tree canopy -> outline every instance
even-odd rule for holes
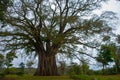
[[[111,48],[114,48],[110,46],[112,45],[102,45],[99,51],[98,58],[97,56],[97,61],[102,63],[104,65],[108,65],[108,62],[112,62],[113,61],[112,56],[113,49]]]
[[[5,23],[4,16],[5,18],[5,14],[6,12],[8,7],[12,6],[12,4],[13,0],[0,0],[0,22],[2,22],[2,24]]]

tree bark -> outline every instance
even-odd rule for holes
[[[38,61],[39,59],[38,63],[38,67],[34,75],[37,76],[35,75],[42,76],[58,76],[58,73],[57,68],[55,55],[45,56],[47,55],[43,54],[39,53],[38,56]]]

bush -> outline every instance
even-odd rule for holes
[[[25,75],[24,74],[24,72],[17,72],[16,75],[21,76]]]
[[[102,70],[97,70],[92,72],[94,72],[94,75],[102,75],[103,74]]]
[[[82,68],[80,67],[81,66],[75,63],[72,64],[72,65],[68,67],[67,74],[70,75],[77,75],[82,74]]]
[[[16,74],[17,71],[16,68],[4,68],[2,71],[2,73],[7,74],[5,75],[10,74]]]
[[[9,69],[9,74],[16,74],[17,73],[17,69],[15,68],[9,68],[8,71]]]
[[[117,74],[117,72],[115,68],[115,67],[111,68],[106,69],[106,74],[109,75],[113,75]]]
[[[6,76],[5,75],[4,73],[0,73],[0,79]]]

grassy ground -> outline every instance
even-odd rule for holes
[[[91,76],[95,78],[93,79],[100,80],[120,80],[120,75],[110,75],[106,76]]]
[[[48,76],[42,77],[44,76],[38,76],[26,75],[22,76],[12,75],[7,75],[3,80],[120,80],[120,75],[114,75],[102,76],[98,75],[100,76],[79,76],[79,77],[75,79],[76,78],[72,79],[68,76]],[[3,79],[0,79],[1,80]]]
[[[9,75],[5,77],[8,79],[10,79],[10,78],[14,80],[74,80],[69,78],[71,77],[67,76],[48,76],[42,77],[44,76],[37,76],[27,75],[21,76],[13,75]]]
[[[75,80],[120,80],[120,75],[109,75],[105,76],[101,75],[97,75],[93,76],[92,74],[92,76],[82,75],[76,75],[74,76],[70,76]]]

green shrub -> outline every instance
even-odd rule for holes
[[[17,73],[17,69],[15,68],[9,68],[9,74],[16,74]]]
[[[24,72],[17,72],[16,75],[21,76],[25,75],[24,74]]]
[[[94,75],[102,75],[102,70],[97,70],[92,72],[94,72]]]
[[[6,76],[5,75],[4,73],[0,73],[0,79]]]
[[[9,74],[9,70],[5,68],[1,71],[1,73],[6,75]]]
[[[117,74],[116,68],[114,67],[106,69],[106,74],[109,75],[113,75]]]
[[[14,68],[6,68],[2,70],[2,73],[7,74],[5,75],[12,74],[16,74],[16,69]]]

